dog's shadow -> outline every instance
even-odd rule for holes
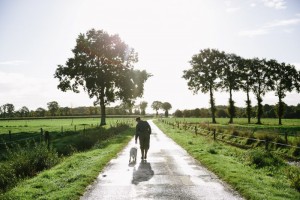
[[[150,163],[144,160],[145,161],[141,161],[137,170],[134,167],[132,181],[132,184],[137,185],[141,182],[150,180],[153,176],[154,175],[154,171],[152,170],[151,165]]]
[[[130,167],[134,167],[136,165],[136,161],[134,159],[133,161],[129,162],[128,166]]]

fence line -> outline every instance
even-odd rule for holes
[[[19,141],[28,140],[34,138],[41,137],[39,134],[38,136],[28,137],[30,138],[25,138],[17,140],[10,141],[6,142],[0,143],[0,145],[3,145],[16,142]]]
[[[29,140],[35,138],[44,136],[45,137],[44,133],[43,135],[44,130],[41,127],[41,134],[36,136],[25,138],[14,140],[13,141],[11,140],[0,143],[0,145],[3,145],[12,143],[20,141]],[[125,124],[131,126],[133,125],[131,121],[129,120],[118,120],[115,122],[110,124],[111,129],[113,126],[114,128],[113,124],[116,124],[116,126],[125,125]],[[84,128],[77,131],[85,131],[86,129],[85,125],[86,126],[87,125],[91,127],[94,127],[94,124],[78,124],[85,127]],[[61,127],[61,133],[62,133],[67,130],[64,130],[63,126],[61,126]],[[76,125],[74,125],[75,131],[76,133]],[[10,137],[12,133],[9,130],[9,132]],[[96,127],[99,127],[98,123],[97,125],[96,123]],[[45,133],[48,132],[49,135],[49,132],[47,131],[45,131]],[[66,131],[71,131],[69,130],[68,130]]]
[[[293,148],[300,149],[300,147],[299,146],[295,146],[287,144],[272,142],[268,140],[263,140],[254,138],[250,138],[239,136],[229,134],[221,133],[216,133],[214,127],[214,139],[215,139],[232,143],[232,141],[216,138],[216,134],[219,135],[227,135],[232,137],[241,138],[257,141],[265,142],[266,144],[266,148],[269,143],[271,143],[277,145],[285,146]],[[187,127],[188,123],[182,123],[180,124],[184,124],[184,128],[185,130],[190,129],[190,130],[194,128],[192,126],[188,126],[188,129]],[[166,124],[174,126],[173,127],[174,129],[175,125],[172,123],[168,122],[164,120],[161,120]],[[200,127],[201,130],[209,133],[206,135],[208,136],[211,131],[209,130],[203,129],[205,128]],[[195,129],[196,135],[198,130],[199,129]],[[177,121],[177,126],[179,129],[179,124]],[[205,123],[204,123],[200,124],[199,125],[205,125]],[[193,124],[195,124],[194,122]]]

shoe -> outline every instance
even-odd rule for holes
[[[147,159],[147,157],[146,155],[144,159]]]
[[[142,160],[145,158],[141,157]]]

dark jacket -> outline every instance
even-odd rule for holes
[[[148,122],[146,121],[141,121],[143,120],[139,121],[137,125],[136,126],[136,130],[135,139],[136,141],[138,137],[149,136],[151,133],[151,128]]]

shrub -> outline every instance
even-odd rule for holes
[[[258,149],[254,149],[248,151],[245,156],[246,156],[246,163],[247,161],[250,165],[254,165],[256,168],[260,168],[268,166],[276,166],[281,165],[285,162],[278,157],[267,151]]]
[[[246,145],[252,145],[252,144],[257,142],[256,138],[254,137],[254,133],[248,133],[247,140],[246,141]]]
[[[290,180],[291,182],[291,186],[295,188],[300,192],[300,168],[295,166],[292,166],[290,167],[286,170],[287,176]]]
[[[58,154],[50,147],[48,150],[47,144],[43,143],[27,142],[23,148],[17,144],[10,148],[7,148],[6,161],[1,164],[0,175],[0,189],[5,190],[9,187],[14,185],[18,180],[18,179],[22,179],[26,177],[31,177],[43,170],[50,168],[59,162]]]
[[[58,163],[59,159],[57,154],[53,148],[51,147],[48,148],[47,144],[43,142],[42,143],[28,142],[27,142],[24,147],[19,146],[21,145],[16,145],[12,148],[8,149],[7,159],[10,164],[15,171],[16,176],[19,177],[33,176],[34,175],[40,171],[47,169],[53,166]]]
[[[275,141],[276,137],[276,135],[275,134],[265,133],[257,133],[257,138],[261,140],[274,141]]]
[[[15,184],[17,182],[16,177],[14,171],[14,169],[8,164],[10,163],[1,163],[0,166],[0,193],[4,191]]]
[[[293,156],[297,157],[300,156],[300,139],[297,139],[295,143],[295,145],[299,148],[294,148],[295,150],[293,152]]]
[[[240,135],[239,131],[235,130],[233,130],[231,134],[233,136],[239,136]]]
[[[212,154],[217,154],[217,152],[214,148],[211,148],[207,151]]]

